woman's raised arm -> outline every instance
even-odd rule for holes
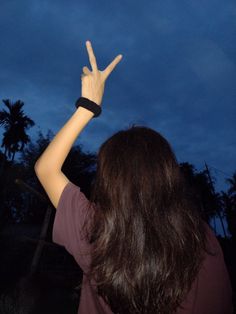
[[[61,168],[73,144],[83,129],[92,118],[94,114],[90,111],[80,106],[76,111],[56,135],[37,161],[34,168],[37,176],[49,197],[53,205],[57,208],[60,196],[64,188],[69,181],[67,177],[62,173]],[[81,92],[82,96],[100,105],[101,105],[106,80],[112,71],[122,58],[119,54],[107,67],[104,71],[98,70],[95,55],[94,55],[91,43],[87,40],[86,45],[92,71],[90,71],[87,67],[83,67],[83,73],[81,77],[82,83],[82,90]]]

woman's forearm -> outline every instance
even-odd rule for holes
[[[93,113],[82,107],[79,107],[69,120],[66,123],[57,134],[37,161],[35,167],[36,172],[44,172],[51,173],[60,172],[63,164],[75,141],[83,129],[92,118],[93,117]]]

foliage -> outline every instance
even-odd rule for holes
[[[22,215],[24,215],[25,205],[25,201],[24,196],[17,188],[15,181],[16,177],[21,177],[24,170],[20,165],[11,162],[7,160],[5,156],[1,152],[0,164],[1,171],[0,180],[0,196],[1,200],[0,205],[0,228],[7,222],[16,221],[20,220]],[[2,166],[4,163],[4,167]],[[17,211],[19,214],[18,216]]]
[[[34,121],[24,114],[22,107],[25,106],[23,102],[19,100],[12,104],[9,99],[7,99],[2,101],[9,111],[4,110],[0,111],[0,125],[4,126],[5,131],[3,134],[3,138],[1,147],[5,148],[4,155],[14,160],[15,152],[22,151],[24,147],[30,140],[29,136],[26,134],[26,130],[34,125]]]
[[[225,215],[228,225],[228,229],[233,238],[236,239],[236,171],[231,178],[227,178],[226,181],[229,185],[227,192],[221,192],[221,205],[224,211]]]
[[[186,162],[179,164],[186,180],[187,184],[189,187],[193,198],[198,207],[201,211],[202,217],[209,223],[210,219],[219,214],[220,210],[221,210],[220,205],[220,195],[214,191],[214,180],[211,182],[207,172],[207,169],[199,172],[198,173],[194,166]]]

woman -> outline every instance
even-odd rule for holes
[[[62,245],[72,254],[84,272],[80,304],[78,313],[162,313],[172,313],[227,314],[232,312],[231,295],[231,288],[221,249],[211,230],[203,223],[193,205],[188,198],[176,159],[167,141],[158,133],[148,128],[134,127],[126,131],[119,132],[105,142],[99,151],[97,175],[93,189],[91,202],[89,202],[79,188],[69,181],[61,170],[63,163],[78,135],[92,118],[100,113],[105,81],[122,57],[118,55],[104,71],[99,71],[90,41],[86,43],[92,71],[84,66],[82,77],[82,96],[77,103],[78,109],[58,133],[36,163],[35,170],[40,181],[57,211],[53,231],[53,241]]]

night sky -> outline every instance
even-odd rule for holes
[[[180,162],[187,161],[194,164],[198,170],[204,169],[204,162],[207,162],[212,174],[217,180],[217,188],[223,190],[225,178],[231,176],[236,169],[235,163],[236,151],[235,117],[236,87],[236,0],[161,0],[138,1],[84,0],[57,1],[31,0],[0,0],[0,99],[21,100],[25,103],[24,110],[37,124],[30,130],[31,139],[35,138],[39,129],[45,134],[49,128],[55,133],[59,130],[74,111],[74,102],[80,95],[80,78],[82,67],[89,64],[85,44],[86,39],[91,41],[96,55],[99,68],[104,69],[116,55],[122,53],[123,59],[108,79],[104,96],[102,116],[94,119],[84,131],[77,143],[82,143],[84,150],[95,152],[104,140],[118,130],[136,124],[149,126],[160,132],[169,140]],[[1,101],[0,110],[4,107]]]

